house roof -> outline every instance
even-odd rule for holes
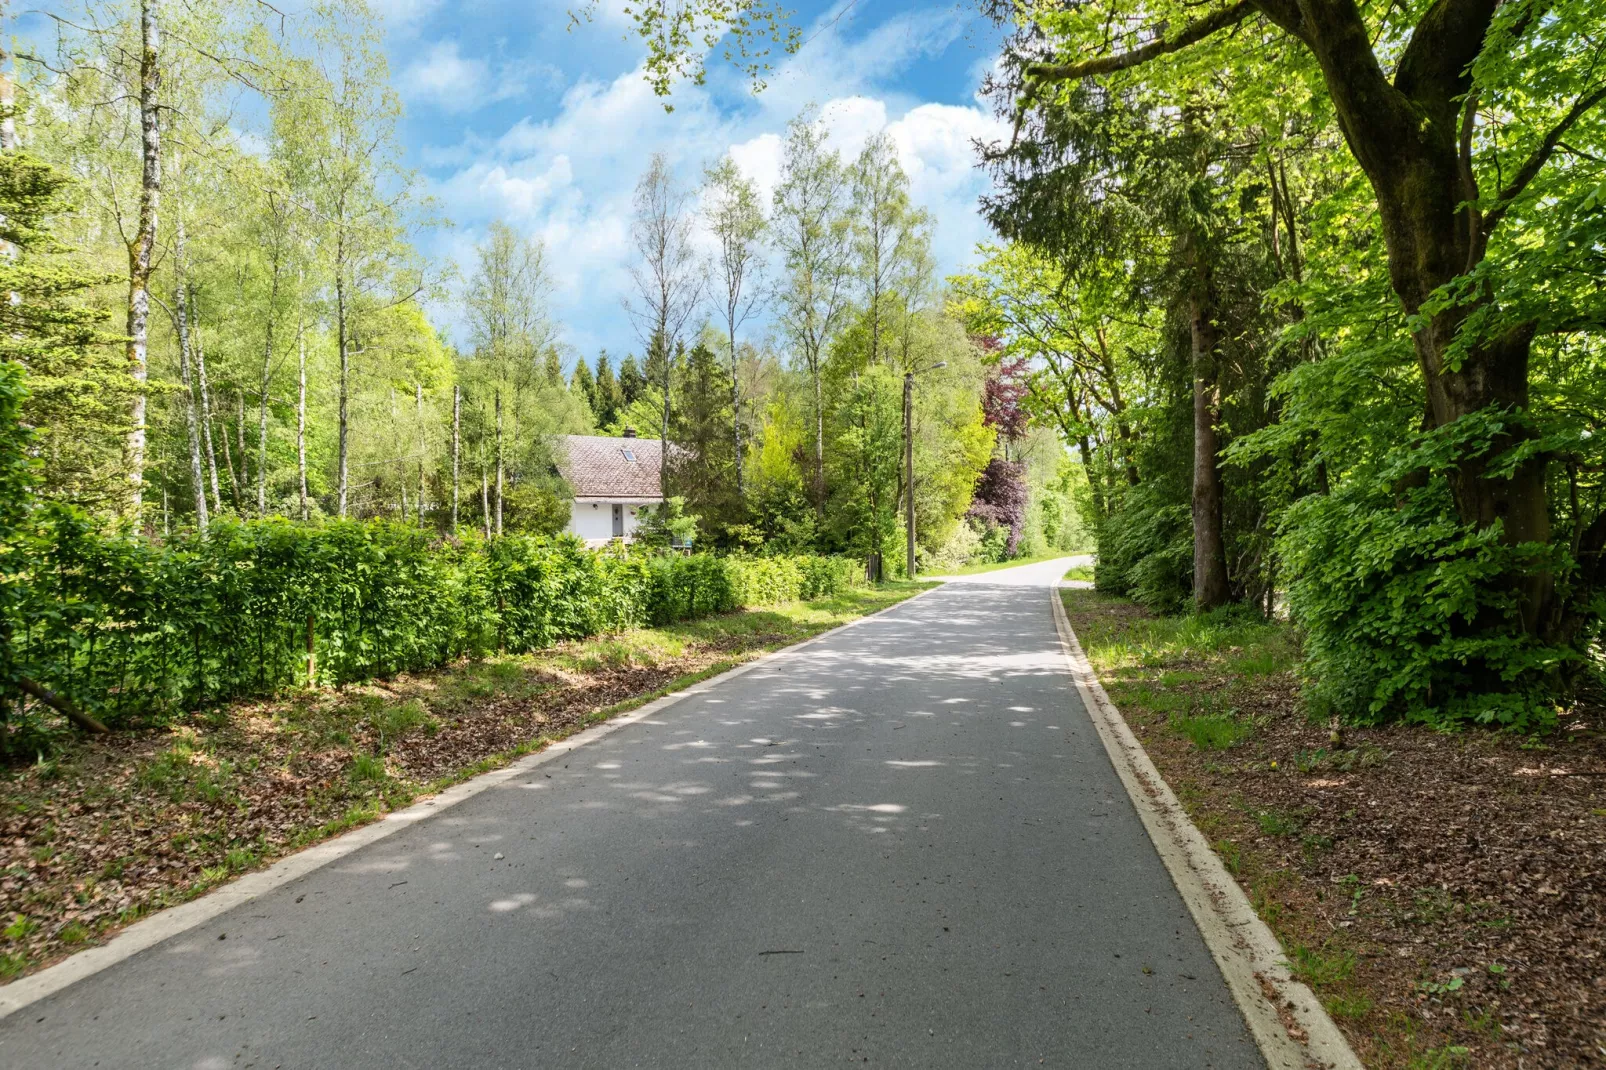
[[[557,467],[578,500],[587,498],[661,500],[661,444],[659,439],[566,435]]]

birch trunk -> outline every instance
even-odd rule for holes
[[[159,60],[160,41],[157,0],[141,0],[140,116],[142,135],[142,168],[136,234],[128,246],[129,266],[129,287],[126,353],[135,389],[126,447],[131,513],[137,517],[142,507],[146,442],[148,356],[149,286],[158,220],[161,182],[158,95],[161,79]]]
[[[209,523],[208,506],[201,457],[201,443],[196,402],[192,386],[190,352],[191,346],[185,276],[186,260],[186,235],[181,182],[182,169],[175,153],[175,170],[179,180],[175,186],[176,227],[174,253],[175,293],[175,318],[180,361],[180,379],[185,393],[184,406],[190,473],[193,489],[196,520],[199,530],[204,533]]]
[[[265,339],[260,381],[258,427],[257,511],[260,518],[267,515],[266,491],[268,420],[268,411],[271,380],[274,329],[278,294],[280,290],[282,251],[277,233],[272,257],[272,271],[265,329]]]
[[[451,529],[455,536],[459,522],[460,437],[460,410],[461,398],[460,387],[454,383],[453,392],[452,431],[452,477],[451,500]]]
[[[347,329],[344,278],[344,233],[337,238],[335,283],[337,323],[337,344],[339,361],[337,497],[337,515],[343,519],[347,517],[348,501],[348,417],[350,356]]]
[[[186,286],[187,305],[191,315],[190,329],[199,397],[203,452],[206,460],[213,514],[221,514],[222,510],[220,489],[212,431],[212,411],[204,351],[204,336],[199,325],[193,291]]]
[[[500,386],[495,392],[495,457],[496,479],[495,510],[495,534],[499,535],[503,534],[503,507],[505,487],[505,478],[502,429],[502,400]]]
[[[307,390],[305,325],[302,319],[303,312],[298,291],[298,388],[297,411],[297,446],[300,518],[305,522],[310,518],[307,483],[306,436],[307,418]]]

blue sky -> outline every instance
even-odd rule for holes
[[[684,181],[695,182],[702,167],[728,152],[767,195],[777,177],[784,124],[807,104],[818,105],[840,149],[852,154],[870,134],[886,129],[897,145],[916,199],[937,220],[936,253],[943,274],[965,267],[975,243],[988,237],[975,205],[987,182],[976,168],[971,138],[997,136],[1000,124],[974,93],[996,53],[998,35],[971,3],[947,6],[863,0],[855,4],[800,5],[794,17],[808,42],[799,53],[779,63],[766,91],[755,97],[736,72],[713,66],[706,87],[678,86],[669,114],[640,77],[642,46],[630,37],[616,0],[599,4],[594,21],[569,30],[568,0],[448,3],[441,0],[375,0],[385,17],[392,80],[408,107],[402,133],[408,157],[455,226],[425,239],[429,253],[471,267],[473,244],[495,217],[545,241],[555,283],[554,309],[566,344],[592,358],[601,346],[617,355],[640,347],[623,307],[632,253],[628,232],[631,190],[650,152],[664,150]],[[432,311],[451,334],[458,315],[449,303]]]

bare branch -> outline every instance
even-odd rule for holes
[[[1247,18],[1257,12],[1258,8],[1248,0],[1241,0],[1233,6],[1219,10],[1187,26],[1176,37],[1164,38],[1162,29],[1150,43],[1128,52],[1071,63],[1035,63],[1027,65],[1024,72],[1027,77],[1048,81],[1073,81],[1096,75],[1116,72],[1141,65],[1160,56],[1179,51]]]

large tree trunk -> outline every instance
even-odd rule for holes
[[[1207,295],[1195,293],[1190,299],[1194,424],[1192,515],[1194,532],[1194,607],[1202,613],[1227,603],[1229,596],[1223,528],[1223,500],[1217,428],[1220,406],[1218,359],[1219,330],[1212,318],[1214,310]]]
[[[1497,208],[1485,219],[1476,206],[1479,194],[1471,159],[1478,99],[1469,73],[1498,5],[1492,0],[1441,1],[1426,11],[1398,63],[1391,83],[1378,63],[1360,13],[1351,3],[1301,4],[1299,29],[1318,59],[1345,139],[1374,189],[1388,253],[1391,283],[1406,312],[1415,318],[1436,289],[1473,270],[1484,258],[1489,237],[1505,209]],[[1481,340],[1452,361],[1450,349],[1461,326],[1488,304],[1486,295],[1422,319],[1413,339],[1426,390],[1427,412],[1438,428],[1471,414],[1526,409],[1533,323],[1516,325],[1499,337]],[[1533,456],[1508,475],[1491,475],[1489,463],[1534,433],[1509,424],[1484,452],[1462,458],[1449,482],[1461,520],[1484,529],[1499,523],[1505,544],[1550,541],[1545,457]],[[1537,571],[1509,579],[1526,632],[1548,635],[1561,625],[1551,574]],[[1515,196],[1548,158],[1537,154],[1513,173],[1501,198]],[[1267,10],[1281,25],[1290,26],[1285,13]]]
[[[148,355],[149,286],[157,228],[161,183],[158,96],[161,80],[159,61],[160,39],[156,0],[141,0],[140,112],[142,136],[142,172],[136,232],[128,247],[129,263],[129,288],[126,353],[135,389],[126,447],[131,513],[137,518],[142,505],[146,443],[146,427]]]

